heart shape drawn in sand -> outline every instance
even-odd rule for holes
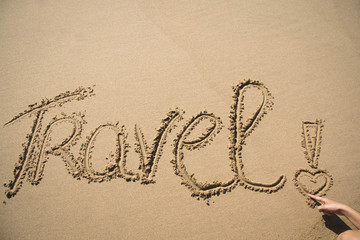
[[[306,196],[307,203],[312,207],[315,207],[316,203],[307,196],[307,194],[311,194],[320,196],[324,196],[333,184],[333,180],[331,175],[325,170],[314,170],[300,169],[296,171],[296,172],[293,180],[296,188],[298,189],[300,193]]]

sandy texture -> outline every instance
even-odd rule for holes
[[[342,1],[119,1],[0,1],[0,56],[1,96],[0,179],[4,184],[0,210],[0,239],[331,239],[341,232],[353,227],[346,219],[337,217],[323,218],[315,208],[317,203],[307,197],[307,193],[330,197],[360,209],[359,121],[360,117],[360,3],[354,0]]]

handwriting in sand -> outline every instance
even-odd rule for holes
[[[333,184],[333,179],[329,172],[325,170],[318,169],[318,161],[320,154],[321,146],[322,132],[324,125],[322,120],[317,120],[313,122],[306,121],[302,123],[302,146],[305,150],[304,149],[305,158],[307,159],[308,165],[313,169],[300,169],[295,172],[293,180],[295,186],[299,191],[300,193],[304,195],[309,206],[313,208],[316,206],[316,202],[306,195],[311,194],[320,196],[324,196]]]
[[[128,148],[127,135],[125,126],[108,123],[100,125],[87,137],[85,143],[81,144],[80,152],[75,156],[71,148],[80,141],[83,127],[86,123],[85,116],[82,112],[54,116],[51,122],[44,123],[44,114],[51,114],[51,108],[59,108],[64,104],[73,101],[81,101],[95,95],[92,87],[85,88],[81,87],[72,92],[65,92],[51,99],[42,100],[41,102],[30,105],[28,109],[11,119],[5,126],[16,123],[25,117],[34,117],[33,124],[13,172],[15,177],[4,185],[6,196],[10,198],[16,195],[21,188],[25,179],[33,185],[39,184],[43,178],[45,165],[50,155],[61,156],[69,173],[76,179],[86,179],[90,182],[97,182],[110,181],[116,178],[122,178],[128,181],[139,182],[143,184],[155,183],[155,178],[158,163],[162,155],[167,136],[183,118],[184,111],[178,108],[168,112],[162,120],[154,138],[149,145],[139,125],[135,125],[134,132],[136,142],[135,152],[139,154],[139,171],[128,170],[126,166]],[[279,176],[276,180],[270,183],[260,183],[247,178],[244,171],[243,157],[241,152],[247,138],[254,131],[265,114],[272,109],[273,103],[272,97],[268,89],[260,81],[246,80],[233,87],[233,103],[230,109],[229,138],[229,156],[230,164],[233,174],[226,182],[215,181],[211,182],[200,182],[191,174],[187,170],[184,161],[184,151],[190,151],[206,147],[216,136],[221,130],[224,124],[215,114],[203,111],[189,119],[182,127],[173,142],[174,159],[171,160],[175,174],[181,178],[181,183],[191,191],[191,195],[198,199],[208,199],[215,195],[223,194],[232,190],[238,186],[242,186],[247,189],[260,192],[271,193],[276,192],[284,186],[287,178],[283,175]],[[116,149],[101,172],[92,168],[92,150],[100,133],[105,130],[114,132],[116,139]],[[243,119],[244,101],[244,94],[246,90],[251,88],[261,92],[262,98],[250,119]],[[305,137],[306,155],[310,165],[316,168],[320,149],[320,139],[316,141],[311,141],[311,137],[304,131]],[[300,191],[315,193],[314,191],[310,191],[298,180],[303,176],[312,176],[315,180],[319,177],[328,175],[323,169],[316,172],[299,170],[295,177],[295,184]],[[59,144],[54,144],[51,138],[53,129],[64,127],[72,126],[71,134]],[[208,120],[211,124],[199,138],[190,140],[187,138],[200,122]],[[321,132],[321,126],[317,131]],[[315,137],[320,138],[319,134]]]

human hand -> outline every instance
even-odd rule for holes
[[[334,214],[344,215],[343,214],[343,212],[346,206],[346,205],[329,199],[327,198],[320,197],[310,194],[308,194],[309,197],[317,201],[322,204],[322,205],[318,207],[318,210],[326,215],[330,216]]]

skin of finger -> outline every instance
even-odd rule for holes
[[[320,202],[325,203],[327,199],[320,197],[310,194],[308,194],[308,196]]]
[[[319,206],[318,209],[320,211],[327,211],[327,207],[323,205],[321,206]]]
[[[337,211],[338,211],[337,207],[330,205],[325,205],[327,204],[320,206],[319,205],[318,210],[321,211],[331,212],[333,213]]]
[[[312,198],[316,200],[320,200],[320,197],[310,194],[306,194],[311,198]]]
[[[324,214],[324,215],[331,216],[334,214],[333,212],[325,210],[320,210],[318,211]]]

